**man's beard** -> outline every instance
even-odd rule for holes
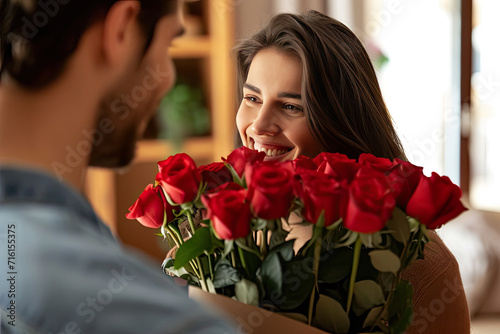
[[[117,168],[124,167],[130,164],[135,155],[135,149],[138,138],[138,132],[139,124],[131,120],[138,110],[129,110],[128,116],[124,118],[120,118],[122,115],[111,110],[110,103],[103,101],[100,107],[100,111],[95,123],[94,139],[92,145],[92,151],[89,158],[89,166],[109,168]],[[108,124],[107,131],[102,128],[101,124]]]

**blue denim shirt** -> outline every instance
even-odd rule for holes
[[[0,309],[1,315],[0,334],[13,333],[50,333],[54,334],[99,333],[115,334],[138,333],[235,333],[234,329],[216,316],[187,298],[187,292],[179,289],[168,276],[162,273],[159,265],[155,265],[143,256],[124,249],[116,242],[109,230],[99,219],[85,198],[74,190],[44,172],[16,168],[0,167]]]

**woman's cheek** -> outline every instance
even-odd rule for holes
[[[236,123],[239,134],[242,141],[245,146],[246,146],[246,129],[248,128],[249,124],[247,112],[245,112],[245,105],[243,100],[238,110],[236,117]]]

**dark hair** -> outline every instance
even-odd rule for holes
[[[84,31],[92,24],[103,18],[109,10],[118,0],[49,0],[45,1],[31,0],[0,0],[0,77],[5,71],[21,85],[27,88],[37,88],[45,86],[57,78],[63,71],[67,60],[75,50]],[[177,0],[139,0],[141,7],[138,19],[146,38],[145,50],[150,46],[156,25],[161,17],[175,11]]]
[[[247,78],[249,69],[254,56],[261,50],[272,47],[280,51],[298,56],[302,63],[302,81],[301,86],[304,111],[310,130],[322,151],[343,153],[355,159],[362,153],[371,153],[380,157],[406,159],[402,146],[393,126],[391,117],[384,102],[373,65],[362,44],[351,30],[337,20],[315,11],[308,11],[302,15],[282,14],[274,16],[269,24],[261,30],[241,43],[234,49],[238,68],[239,94],[242,94],[242,88]]]

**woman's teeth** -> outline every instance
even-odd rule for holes
[[[254,149],[260,152],[264,152],[266,155],[267,156],[271,157],[278,156],[284,154],[289,151],[286,149],[279,149],[281,150],[275,149],[267,149],[252,141],[250,144],[250,148],[253,149]]]
[[[266,155],[267,156],[271,157],[281,155],[287,152],[287,150],[284,150],[270,149],[261,148],[257,150],[260,152],[264,152]]]

